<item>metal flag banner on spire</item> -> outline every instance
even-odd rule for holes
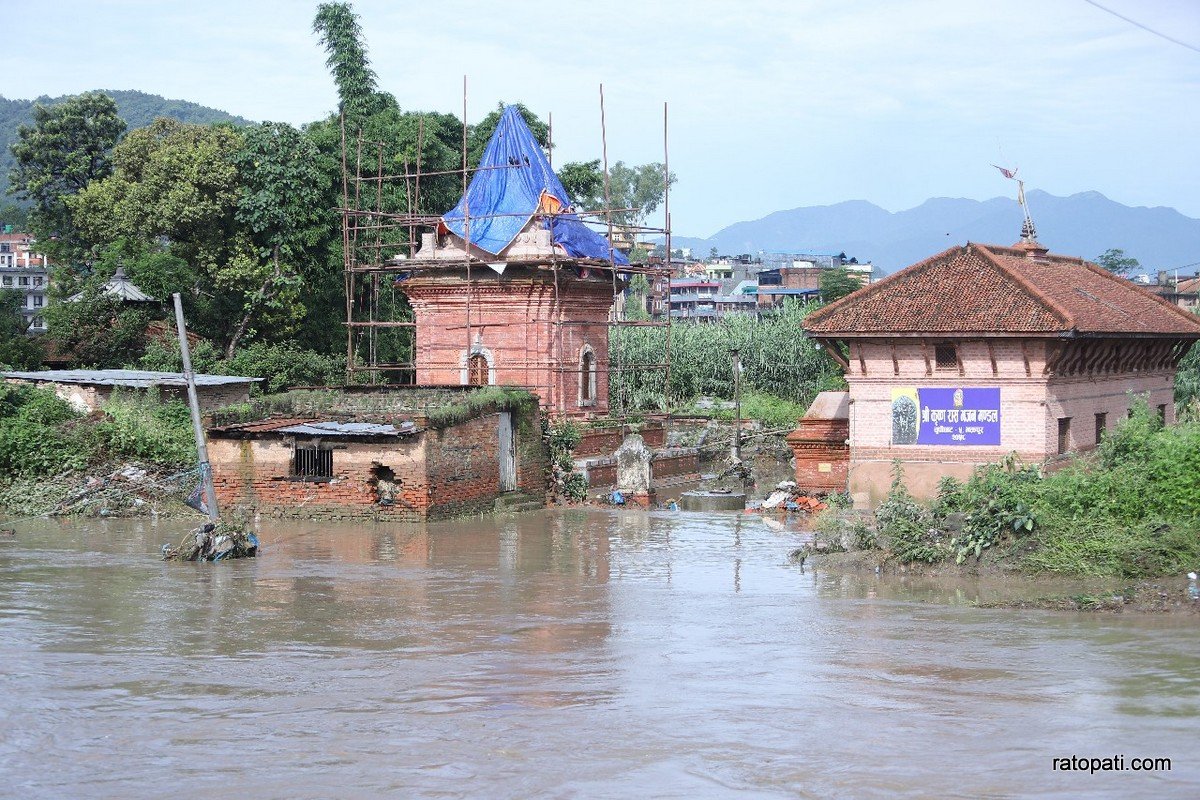
[[[1018,167],[1011,170],[992,164],[996,168],[1008,179],[1017,181],[1018,187],[1018,201],[1022,209],[1024,216],[1020,240],[1025,243],[1036,243],[1037,237],[1036,230],[1030,214],[1024,191],[1024,182],[1016,177]]]

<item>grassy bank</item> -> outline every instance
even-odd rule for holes
[[[832,512],[819,521],[822,539],[829,549],[873,550],[883,559],[904,564],[991,564],[1027,572],[1132,579],[1181,574],[1200,568],[1200,422],[1192,421],[1165,428],[1144,402],[1136,404],[1130,416],[1107,436],[1095,453],[1075,459],[1053,472],[1014,461],[979,468],[967,482],[945,478],[933,503],[917,503],[904,488],[899,468],[890,494],[869,520]]]

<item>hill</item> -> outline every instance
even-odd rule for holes
[[[104,90],[116,102],[120,115],[131,129],[145,126],[158,117],[167,117],[194,124],[207,124],[215,122],[227,122],[237,125],[254,124],[250,120],[191,102],[164,98],[160,96],[132,90]],[[54,97],[43,96],[33,100],[9,99],[0,96],[0,204],[15,200],[7,196],[8,174],[15,164],[9,147],[17,138],[18,125],[32,125],[34,104],[53,105],[66,100],[68,96]]]
[[[722,254],[770,252],[846,253],[863,261],[870,260],[889,273],[948,248],[969,241],[1007,245],[1018,240],[1022,215],[1016,201],[1004,197],[984,201],[935,197],[912,209],[892,213],[863,200],[775,212],[757,220],[736,223],[707,238],[673,237],[673,247],[692,247],[694,252],[706,256],[713,246]],[[1200,221],[1165,207],[1129,207],[1116,202],[1093,190],[1061,198],[1035,189],[1026,195],[1042,243],[1056,253],[1094,258],[1110,248],[1121,248],[1148,269],[1169,269],[1200,261]]]

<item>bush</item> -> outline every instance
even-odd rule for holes
[[[918,561],[930,563],[942,560],[950,553],[940,532],[933,528],[933,516],[912,497],[903,482],[903,469],[897,461],[893,469],[893,480],[888,496],[875,511],[876,525],[881,544],[903,563]]]
[[[197,458],[189,411],[186,405],[180,402],[162,403],[155,392],[132,394],[114,392],[104,407],[105,418],[95,425],[92,432],[103,456],[110,459],[127,459],[168,467],[193,465]]]
[[[27,477],[50,476],[82,469],[88,461],[90,453],[86,448],[82,448],[63,424],[74,419],[78,416],[68,404],[57,397],[52,389],[27,387],[0,387],[0,480]]]
[[[254,343],[238,351],[233,358],[220,364],[221,368],[229,374],[262,378],[266,381],[261,388],[264,392],[273,394],[293,386],[318,386],[339,385],[345,382],[345,357],[324,355],[308,350],[304,350],[293,344]]]

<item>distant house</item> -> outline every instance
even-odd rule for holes
[[[1035,241],[1025,240],[1011,247],[975,244],[949,249],[808,315],[804,329],[842,362],[849,388],[849,488],[858,503],[873,504],[887,494],[894,460],[902,463],[909,488],[918,497],[930,497],[942,476],[967,477],[976,465],[998,462],[1012,452],[1030,464],[1051,461],[1066,453],[1090,450],[1128,412],[1132,395],[1142,395],[1167,423],[1174,420],[1173,394],[1176,365],[1200,337],[1200,319],[1150,292],[1081,259],[1053,255]]]
[[[139,370],[112,369],[108,370],[84,370],[67,369],[24,372],[0,372],[0,376],[10,383],[53,386],[57,395],[82,414],[100,410],[115,390],[132,391],[158,390],[161,399],[186,401],[186,382],[184,374]],[[196,374],[197,395],[202,410],[209,411],[248,401],[252,386],[262,379],[250,377]]]
[[[23,294],[22,313],[30,333],[40,333],[46,330],[44,315],[50,279],[49,264],[45,256],[36,252],[36,242],[29,233],[0,233],[0,290],[19,291]]]

